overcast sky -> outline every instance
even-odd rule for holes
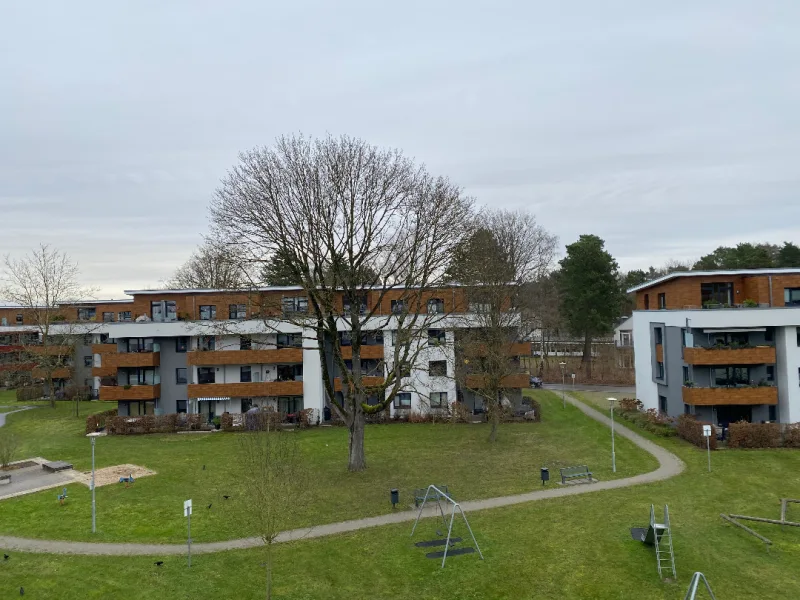
[[[566,245],[583,233],[598,234],[625,270],[699,255],[737,241],[800,241],[800,34],[800,1],[633,0],[389,2],[363,1],[74,1],[2,2],[0,16],[0,253],[20,253],[43,240],[59,247],[79,262],[86,283],[100,288],[101,297],[122,297],[122,290],[158,284],[186,259],[207,229],[207,205],[219,180],[242,149],[270,143],[281,133],[353,134],[377,145],[399,147],[438,174],[445,174],[485,205],[528,209]]]

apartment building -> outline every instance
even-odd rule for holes
[[[674,417],[682,413],[696,414],[700,419],[723,425],[741,420],[800,423],[800,269],[769,269],[674,273],[627,290],[636,295],[636,309],[632,315],[637,395],[647,409],[653,408]]]
[[[128,300],[76,302],[62,307],[63,316],[77,337],[75,362],[91,370],[81,382],[90,384],[96,399],[118,402],[121,415],[200,413],[212,418],[226,412],[239,414],[257,406],[269,406],[288,415],[312,407],[323,418],[331,413],[323,385],[321,360],[325,360],[337,394],[341,394],[341,374],[329,351],[320,356],[315,332],[282,317],[288,313],[306,313],[308,304],[301,287],[264,287],[246,292],[219,290],[127,290]],[[439,409],[457,400],[479,412],[483,402],[469,389],[462,389],[455,383],[456,337],[470,311],[461,288],[453,287],[425,292],[420,311],[448,314],[415,343],[420,344],[417,360],[404,375],[402,389],[389,409],[393,415]],[[361,348],[361,368],[375,385],[382,381],[394,355],[396,332],[392,325],[395,313],[404,306],[402,289],[381,295],[365,289],[362,306],[375,306],[374,326],[367,325]],[[528,375],[521,373],[506,379],[509,401],[518,405],[522,388],[528,386]],[[342,323],[338,338],[348,362],[349,332]],[[351,305],[342,297],[337,308],[347,312]],[[529,353],[529,344],[513,346],[522,355]],[[12,326],[0,326],[0,335]],[[473,389],[477,381],[467,381]]]

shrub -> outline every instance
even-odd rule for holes
[[[795,423],[787,426],[784,432],[784,446],[791,448],[800,448],[800,423]]]
[[[86,434],[98,431],[106,426],[106,420],[110,417],[117,417],[117,409],[107,410],[93,415],[89,415],[86,419]]]
[[[17,438],[10,432],[6,430],[0,430],[0,467],[5,468],[13,461],[19,446]]]
[[[471,410],[462,402],[454,402],[450,404],[451,423],[468,423],[471,419]]]
[[[223,431],[233,431],[233,418],[231,414],[225,411],[220,418],[220,426]]]
[[[683,414],[678,417],[677,424],[677,435],[683,439],[701,448],[706,448],[707,442],[705,436],[703,436],[703,425],[708,423],[699,422],[694,415]],[[714,451],[717,447],[716,428],[712,424],[712,434],[710,438],[710,448]]]
[[[44,396],[44,390],[43,386],[25,386],[27,387],[18,388],[16,391],[16,395],[17,401],[25,401],[38,400]]]
[[[411,411],[408,416],[408,423],[428,423],[432,421],[433,417],[429,412],[423,412]]]
[[[542,411],[541,404],[536,400],[532,398],[529,398],[530,402],[531,408],[534,412],[534,417],[533,422],[541,422],[542,418]]]
[[[620,410],[628,412],[633,411],[640,411],[643,407],[643,403],[639,400],[635,398],[623,398],[620,402]]]
[[[781,436],[780,425],[776,423],[749,423],[745,421],[730,424],[729,428],[728,445],[729,448],[771,448],[780,447],[781,443]]]

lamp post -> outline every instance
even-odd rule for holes
[[[92,533],[96,533],[96,511],[95,488],[95,446],[96,438],[101,434],[96,432],[92,433],[86,435],[91,438],[92,458],[91,490],[92,494]]]
[[[566,408],[565,393],[565,372],[566,362],[560,362],[559,364],[561,369],[562,379],[562,396],[563,408]]]
[[[609,397],[607,400],[609,401],[611,414],[611,434],[612,456],[612,472],[616,473],[615,449],[614,430],[614,406],[616,402],[616,398]]]

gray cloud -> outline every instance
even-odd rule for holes
[[[207,226],[206,207],[217,183],[242,150],[294,131],[314,135],[350,133],[380,145],[400,147],[436,172],[446,174],[486,205],[530,208],[565,244],[590,231],[603,237],[624,268],[646,267],[673,258],[692,258],[726,242],[800,239],[797,166],[800,155],[797,72],[800,66],[799,5],[789,0],[757,3],[741,0],[625,2],[410,2],[385,6],[372,2],[188,2],[15,3],[0,10],[0,252],[21,252],[42,240],[60,246],[79,261],[88,284],[100,286],[102,295],[119,297],[123,289],[156,284],[187,258]]]

